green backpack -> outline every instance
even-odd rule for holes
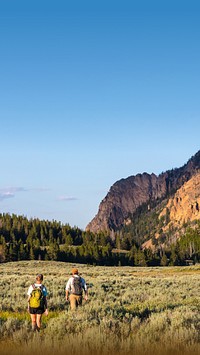
[[[37,287],[34,285],[32,285],[33,289],[31,293],[31,296],[29,300],[29,306],[32,308],[42,308],[44,305],[44,297],[42,289],[42,286],[38,287]]]

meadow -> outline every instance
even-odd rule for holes
[[[27,354],[35,352],[50,354],[68,354],[75,355],[94,354],[98,355],[104,354],[200,354],[200,293],[200,265],[181,267],[102,267],[86,265],[75,265],[67,263],[48,261],[22,261],[0,264],[0,354]],[[33,283],[37,273],[44,273],[44,283],[48,290],[48,301],[49,315],[43,318],[42,329],[40,333],[32,333],[31,328],[30,316],[27,311],[27,292],[29,285]],[[86,280],[89,290],[89,298],[77,311],[73,312],[69,309],[69,304],[65,302],[65,286],[73,266],[77,266],[81,274]]]

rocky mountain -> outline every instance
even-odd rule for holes
[[[176,192],[173,197],[169,199],[164,209],[160,212],[159,218],[165,217],[168,213],[168,222],[163,228],[164,232],[169,230],[171,225],[173,225],[173,228],[179,227],[186,223],[194,221],[200,219],[200,172],[197,172],[192,178],[181,186]]]
[[[195,222],[200,220],[200,171],[197,171],[195,175],[193,176],[178,189],[173,196],[169,198],[162,208],[158,208],[160,211],[158,218],[158,222],[162,220],[162,229],[160,234],[158,231],[154,234],[154,239],[157,239],[157,244],[151,238],[142,244],[142,248],[148,248],[155,249],[158,242],[162,244],[163,236],[169,236],[171,233],[172,239],[169,243],[170,244],[178,239],[185,231],[185,226],[195,226]],[[173,233],[170,232],[173,231]]]
[[[118,230],[130,222],[130,217],[134,215],[138,208],[145,204],[149,205],[149,206],[158,204],[165,199],[173,198],[180,203],[179,197],[181,187],[187,186],[185,183],[195,176],[200,168],[200,150],[193,156],[192,156],[184,166],[164,172],[159,175],[144,173],[122,179],[114,183],[105,197],[100,204],[98,212],[91,222],[87,225],[86,230],[89,230],[93,232]],[[173,214],[170,203],[169,201],[169,205],[170,213]],[[185,208],[182,199],[182,208],[184,211]],[[191,202],[194,208],[195,210],[195,204]]]

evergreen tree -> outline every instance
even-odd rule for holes
[[[35,256],[33,247],[31,245],[29,253],[29,259],[31,260],[35,260]]]
[[[59,246],[57,242],[58,241],[55,241],[50,243],[48,248],[47,251],[48,255],[50,260],[58,260]]]
[[[168,260],[166,255],[164,251],[163,254],[161,258],[160,265],[163,266],[167,266],[168,264]]]

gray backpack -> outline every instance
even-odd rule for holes
[[[80,276],[76,277],[78,276],[73,276],[72,289],[72,294],[77,295],[82,295],[83,290],[82,289],[82,285],[81,278]]]

